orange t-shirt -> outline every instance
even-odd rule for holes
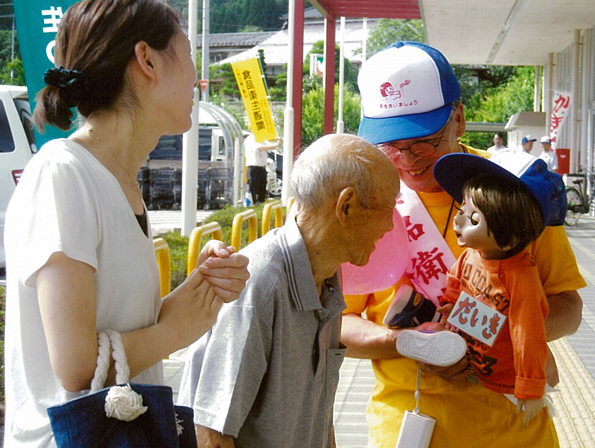
[[[549,308],[536,265],[527,249],[509,258],[501,260],[484,260],[476,249],[466,249],[451,269],[447,277],[446,292],[440,299],[441,304],[456,303],[462,290],[506,316],[506,320],[491,346],[463,332],[459,333],[466,339],[470,356],[470,361],[481,383],[487,388],[499,393],[513,394],[517,399],[537,399],[542,397],[545,391],[546,379],[545,367],[547,358],[547,344],[545,332],[545,321]]]

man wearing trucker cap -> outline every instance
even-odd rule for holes
[[[358,134],[379,146],[392,161],[400,174],[402,198],[397,205],[407,228],[411,261],[407,276],[392,288],[367,295],[346,296],[347,309],[343,319],[342,341],[348,348],[348,356],[372,359],[377,382],[368,406],[367,419],[370,429],[370,447],[395,448],[404,413],[414,409],[418,367],[415,361],[399,356],[394,343],[400,330],[388,328],[382,324],[383,317],[399,286],[406,282],[434,302],[443,292],[447,272],[464,248],[458,246],[452,223],[458,205],[438,184],[433,173],[434,164],[444,154],[459,152],[488,156],[457,141],[466,132],[459,84],[446,58],[436,49],[417,42],[398,42],[373,56],[363,65],[358,78],[364,115]],[[517,415],[513,405],[506,398],[468,379],[468,363],[465,359],[447,368],[422,365],[420,412],[436,419],[430,448],[470,448],[488,446],[497,439],[499,447],[558,447],[557,435],[552,420],[545,415],[529,427],[523,427],[523,414]],[[548,301],[550,313],[546,322],[546,339],[553,340],[575,332],[581,321],[582,301],[576,290],[586,285],[579,272],[563,226],[548,227],[531,248]]]

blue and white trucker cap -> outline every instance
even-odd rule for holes
[[[480,156],[464,153],[450,153],[440,158],[434,165],[434,175],[437,181],[448,194],[461,204],[463,197],[462,188],[468,180],[479,175],[490,175],[505,178],[527,187],[539,204],[546,226],[555,226],[563,224],[567,209],[567,201],[565,187],[562,178],[559,174],[548,171],[547,165],[544,161],[529,154],[507,150],[501,150],[489,159]]]
[[[362,99],[363,117],[357,134],[374,144],[404,139],[422,138],[437,132],[444,126],[450,115],[453,102],[461,98],[461,89],[449,63],[442,53],[430,46],[416,42],[396,42],[367,60],[363,65],[358,76],[358,84]]]

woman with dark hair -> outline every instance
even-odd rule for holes
[[[49,141],[24,171],[7,212],[6,229],[7,274],[6,379],[7,409],[5,447],[50,447],[54,444],[46,408],[87,393],[95,370],[98,352],[97,331],[109,329],[121,333],[132,381],[156,384],[164,382],[160,359],[192,343],[212,326],[222,303],[237,299],[248,277],[246,258],[220,242],[209,243],[200,255],[198,268],[176,289],[161,301],[151,230],[135,174],[162,134],[181,134],[189,129],[197,76],[179,14],[159,0],[85,0],[71,6],[63,16],[56,39],[56,67],[45,74],[46,87],[37,95],[36,122],[40,128],[49,123],[63,129],[71,128],[73,106],[85,120],[69,138]],[[115,374],[111,365],[107,383],[114,384]]]

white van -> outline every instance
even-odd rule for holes
[[[0,86],[0,280],[5,276],[5,261],[4,238],[5,216],[8,204],[24,168],[33,155],[37,152],[33,129],[33,124],[26,87],[12,86]]]

